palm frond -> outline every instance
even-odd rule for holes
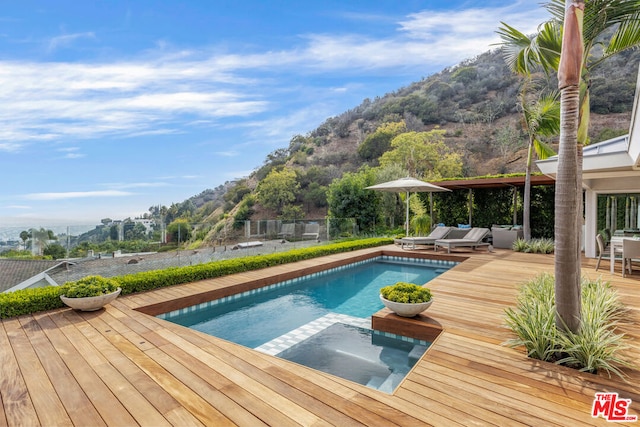
[[[557,154],[549,145],[537,139],[536,138],[533,142],[534,149],[539,160],[543,160],[553,156]]]
[[[503,41],[500,44],[503,50],[503,55],[506,63],[512,71],[521,74],[530,74],[530,66],[534,61],[531,48],[531,38],[505,23],[501,21],[501,27],[496,31]]]
[[[541,26],[539,31],[535,38],[536,54],[542,68],[548,73],[552,71],[557,70],[559,65],[562,42],[562,28],[559,22],[551,20],[545,23]]]
[[[622,22],[606,47],[604,53],[607,57],[628,49],[636,47],[640,44],[640,10],[636,10],[635,17],[626,21]]]

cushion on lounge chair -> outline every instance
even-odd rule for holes
[[[409,237],[405,237],[400,240],[403,250],[405,245],[409,245],[411,249],[414,249],[416,245],[433,245],[436,240],[440,239],[445,238],[450,231],[451,231],[451,227],[442,226],[438,226],[427,236]]]

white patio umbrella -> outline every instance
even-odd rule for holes
[[[389,192],[406,192],[406,232],[408,237],[409,231],[409,192],[427,192],[431,193],[436,192],[452,191],[451,190],[411,177],[407,177],[367,187],[366,189]],[[433,216],[432,207],[432,203],[430,203],[430,212],[432,218]]]

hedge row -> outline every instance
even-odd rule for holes
[[[373,238],[369,239],[349,241],[270,254],[230,259],[191,266],[171,268],[127,275],[114,278],[122,289],[122,294],[129,294],[174,285],[181,284],[243,272],[344,252],[389,244],[393,242],[391,238]],[[64,306],[59,297],[67,289],[65,285],[23,290],[0,294],[0,318],[6,318],[58,308]]]

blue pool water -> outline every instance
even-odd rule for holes
[[[402,340],[385,336],[368,329],[364,329],[341,323],[337,323],[278,354],[281,358],[364,385],[389,393],[395,389],[427,349],[428,342],[417,343],[412,340]]]
[[[391,393],[429,346],[428,342],[372,330],[370,316],[384,307],[379,299],[379,288],[401,281],[424,284],[456,264],[452,262],[391,257],[383,256],[288,281],[164,314],[158,316],[169,321],[322,371],[386,392]]]
[[[348,268],[335,269],[325,274],[304,277],[288,286],[276,287],[267,291],[248,295],[220,304],[163,315],[165,319],[251,348],[255,348],[269,341],[330,312],[344,314],[355,317],[367,318],[384,307],[379,299],[379,288],[401,281],[424,284],[455,264],[445,263],[412,262],[408,260],[401,262],[382,259],[377,259],[372,261],[359,263]]]

